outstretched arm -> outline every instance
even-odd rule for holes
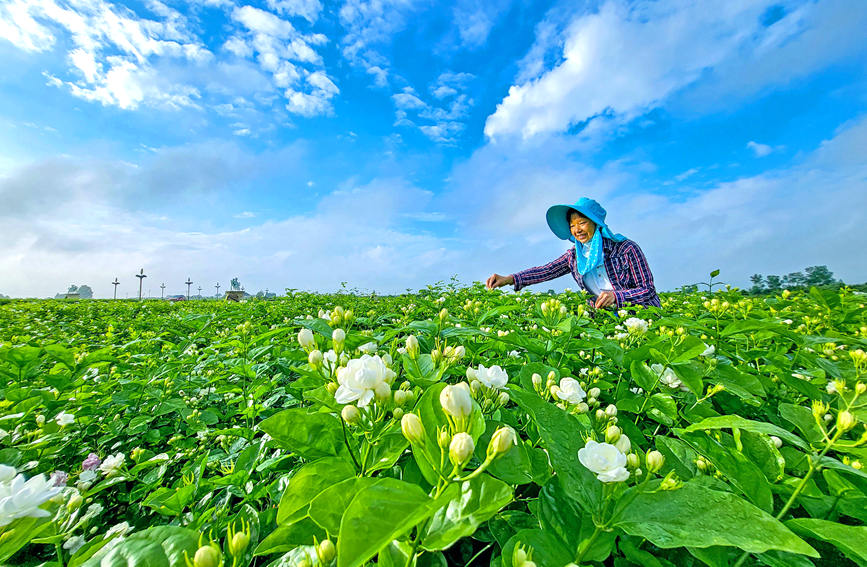
[[[523,270],[509,276],[513,279],[515,292],[526,286],[543,282],[559,277],[570,272],[569,261],[569,250],[561,256],[547,264]]]

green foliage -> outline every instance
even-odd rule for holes
[[[329,567],[466,565],[519,566],[527,559],[540,566],[589,565],[689,567],[700,565],[866,565],[867,492],[864,375],[867,370],[867,316],[862,295],[833,285],[831,272],[821,265],[783,277],[754,275],[752,296],[717,290],[716,269],[702,287],[664,296],[662,308],[588,314],[583,293],[507,294],[449,284],[394,297],[289,293],[287,298],[232,304],[222,302],[14,301],[0,305],[0,462],[25,478],[66,471],[68,486],[19,518],[0,506],[0,562],[15,565],[187,566],[202,545],[226,567],[256,565]],[[595,445],[626,461],[602,471]]]

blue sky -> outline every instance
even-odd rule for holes
[[[867,175],[867,4],[860,0],[695,2],[691,0],[566,2],[363,0],[269,0],[247,3],[225,0],[110,2],[106,0],[0,0],[0,239],[0,294],[49,296],[71,283],[88,283],[99,296],[110,296],[112,278],[120,278],[119,294],[136,294],[134,274],[144,266],[154,294],[165,280],[168,293],[183,291],[187,275],[207,291],[237,275],[249,290],[295,288],[328,291],[346,281],[350,287],[385,292],[416,288],[457,275],[464,283],[545,263],[567,248],[544,225],[546,207],[586,195],[597,199],[609,210],[609,226],[640,243],[661,289],[673,289],[721,268],[723,280],[744,286],[755,272],[782,274],[823,263],[847,281],[865,282]],[[541,288],[575,286],[568,276]]]

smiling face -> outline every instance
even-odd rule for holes
[[[592,221],[575,210],[570,210],[567,214],[567,218],[571,234],[575,239],[584,244],[590,241],[594,234],[596,229],[596,224]]]

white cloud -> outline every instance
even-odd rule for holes
[[[233,216],[236,218],[241,219],[255,218],[255,213],[248,211],[244,211]]]
[[[341,43],[344,57],[354,65],[360,66],[369,74],[373,76],[376,85],[382,87],[387,86],[390,73],[390,62],[379,50],[390,42],[392,37],[407,25],[407,18],[420,2],[416,0],[345,0],[339,11],[339,20],[346,33]]]
[[[510,4],[509,0],[460,0],[453,9],[453,21],[457,24],[462,47],[471,48],[476,48],[484,45],[492,29]]]
[[[768,155],[774,151],[774,148],[771,146],[755,142],[756,141],[749,141],[746,145],[747,148],[753,152],[756,157],[763,157]]]
[[[331,99],[339,93],[339,88],[324,72],[322,58],[313,47],[327,43],[327,38],[321,34],[302,34],[288,21],[280,18],[274,14],[251,6],[245,6],[234,9],[231,16],[248,29],[247,38],[234,37],[231,48],[236,52],[243,52],[248,46],[263,70],[271,74],[275,85],[284,90],[286,109],[295,114],[308,117],[332,113]]]
[[[75,97],[128,110],[146,106],[167,109],[214,107],[221,114],[236,95],[249,95],[273,115],[276,93],[286,89],[287,108],[307,116],[331,112],[330,100],[339,92],[333,81],[324,75],[323,59],[317,50],[327,42],[327,37],[318,33],[302,33],[289,21],[269,11],[249,6],[222,5],[229,20],[228,34],[217,57],[205,47],[198,24],[191,24],[184,15],[159,0],[148,0],[145,7],[153,17],[143,17],[128,7],[101,0],[12,0],[0,6],[0,34],[23,50],[45,51],[59,45],[67,50],[68,73],[46,72],[49,85],[66,89]],[[321,10],[320,0],[271,0],[274,9],[283,14],[315,20]],[[257,76],[243,65],[254,57],[263,75]],[[277,114],[286,114],[278,106]],[[65,38],[59,43],[54,36]]]
[[[322,3],[318,0],[267,0],[267,4],[271,9],[283,14],[291,16],[299,16],[304,18],[311,22],[315,22],[322,9]]]
[[[563,132],[572,126],[585,124],[605,115],[614,125],[628,121],[661,104],[671,95],[720,73],[719,81],[738,81],[745,59],[749,75],[759,84],[769,84],[773,79],[762,78],[756,67],[767,68],[771,60],[779,71],[770,74],[778,78],[794,76],[786,69],[801,68],[800,59],[791,55],[807,51],[807,40],[822,34],[821,55],[807,58],[815,61],[811,69],[828,62],[834,54],[851,51],[857,27],[846,24],[842,47],[835,47],[836,33],[829,23],[840,20],[824,15],[821,5],[835,6],[830,12],[844,14],[850,7],[856,22],[867,21],[867,4],[842,0],[823,0],[787,14],[779,21],[765,27],[761,18],[773,0],[720,3],[709,1],[678,0],[628,4],[622,0],[607,0],[597,11],[576,16],[561,34],[557,19],[547,19],[537,30],[541,37],[524,62],[519,79],[486,122],[485,133],[490,137],[518,134],[526,138],[537,134]],[[822,31],[814,34],[806,31],[816,24]],[[557,49],[554,59],[548,52]]]
[[[0,5],[0,37],[7,40],[20,49],[27,51],[36,52],[48,50],[54,45],[55,37],[46,26],[38,22],[31,11],[31,4],[24,1],[12,1]]]
[[[211,54],[187,28],[186,20],[181,14],[158,1],[151,1],[147,6],[162,19],[156,20],[140,18],[130,10],[101,0],[90,0],[75,3],[67,7],[52,0],[13,0],[0,8],[0,28],[6,33],[0,34],[22,49],[40,51],[51,49],[55,43],[51,29],[67,31],[72,44],[66,57],[75,77],[69,80],[48,73],[49,85],[67,88],[71,94],[80,98],[132,110],[142,105],[175,108],[195,106],[199,93],[195,87],[159,75],[152,65],[152,60],[163,58],[197,64],[210,60]]]
[[[397,109],[395,125],[417,128],[433,141],[442,144],[454,144],[458,135],[464,131],[465,125],[462,121],[467,115],[474,102],[468,95],[463,93],[475,76],[468,73],[443,72],[427,89],[436,100],[429,102],[421,99],[418,92],[411,87],[406,87],[391,96]]]

